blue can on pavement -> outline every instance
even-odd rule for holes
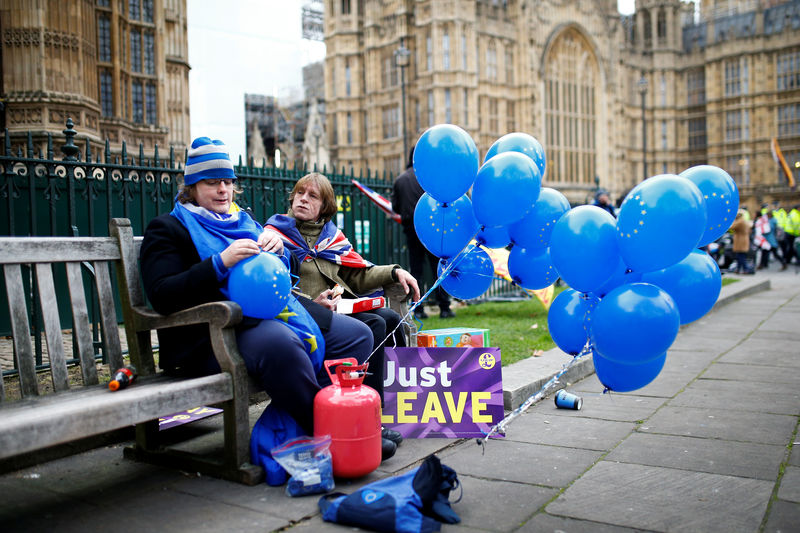
[[[580,410],[582,406],[582,398],[576,395],[570,393],[563,389],[560,389],[555,396],[555,405],[559,408]]]

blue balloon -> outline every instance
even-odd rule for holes
[[[447,205],[437,202],[431,195],[424,193],[420,198],[416,206],[414,216],[414,224],[416,232],[420,240],[429,251],[440,258],[447,258],[455,256],[466,246],[476,233],[479,227],[472,211],[472,203],[466,195]]]
[[[720,270],[718,265],[705,251],[695,250],[678,263],[664,269],[643,274],[641,281],[658,286],[668,293],[674,299],[679,311],[681,324],[686,324],[698,319],[710,311],[716,302],[722,287]]]
[[[552,231],[559,218],[570,209],[570,204],[566,197],[555,189],[543,187],[532,211],[520,220],[509,226],[508,233],[513,243],[529,249],[543,249],[549,247]]]
[[[713,242],[725,233],[732,224],[739,206],[739,192],[736,183],[726,171],[718,167],[709,165],[698,165],[683,171],[680,176],[688,179],[696,185],[703,195],[706,205],[707,220],[704,233],[699,242],[698,247],[704,246]]]
[[[547,318],[549,331],[552,339],[561,350],[570,355],[575,355],[581,352],[589,337],[589,333],[584,323],[585,316],[589,307],[587,299],[577,291],[573,289],[566,289],[556,296],[549,308]]]
[[[601,383],[609,390],[617,392],[629,392],[643,387],[652,382],[660,373],[665,363],[667,354],[665,353],[649,361],[638,364],[626,364],[615,362],[606,358],[596,351],[593,351],[593,361],[596,374]]]
[[[697,246],[706,226],[706,205],[700,190],[691,180],[670,174],[663,174],[646,179],[631,190],[621,206],[617,223],[617,239],[621,256],[625,262],[633,271],[644,272],[662,269],[678,262]]]
[[[495,156],[481,166],[474,184],[472,196],[475,216],[483,226],[504,226],[515,222],[523,217],[533,209],[541,190],[541,175],[533,160],[518,152],[505,152]]]
[[[646,283],[633,283],[620,286],[608,293],[599,303],[594,313],[591,331],[594,348],[606,358],[617,363],[636,364],[648,362],[665,352],[676,338],[679,327],[679,313],[676,304],[666,292],[657,286]]]
[[[243,315],[263,319],[273,318],[285,308],[289,298],[291,287],[289,271],[282,261],[275,254],[268,252],[264,252],[238,262],[231,268],[228,280],[228,290],[230,299],[241,306]]]
[[[424,190],[439,202],[446,203],[453,202],[465,194],[470,188],[475,180],[479,165],[479,156],[477,148],[471,136],[465,131],[457,126],[449,124],[440,124],[431,127],[422,134],[414,147],[413,166],[417,179]]]
[[[610,279],[600,287],[594,290],[593,294],[599,297],[603,297],[616,287],[628,283],[640,282],[643,274],[630,271],[624,261],[620,258],[614,273]]]
[[[510,240],[508,230],[502,226],[489,227],[484,225],[476,237],[476,241],[480,244],[485,246],[488,248],[504,248],[509,244]]]
[[[490,257],[484,250],[476,247],[469,251],[461,259],[455,258],[449,261],[457,261],[455,267],[442,281],[441,287],[451,296],[465,300],[476,298],[485,292],[490,286],[494,276],[494,266]],[[436,274],[440,277],[448,265],[448,260],[440,260]]]
[[[546,158],[544,149],[540,142],[532,136],[525,133],[517,132],[504,135],[491,145],[484,158],[484,163],[499,153],[513,151],[523,153],[529,157],[534,161],[538,168],[542,177],[545,177],[546,165]]]
[[[550,238],[550,252],[552,261],[561,278],[571,287],[581,292],[591,292],[600,287],[611,278],[619,262],[619,254],[615,237],[615,220],[611,214],[599,207],[584,205],[570,210],[561,217],[555,225]]]
[[[549,249],[539,250],[529,250],[515,245],[509,254],[508,263],[509,274],[515,282],[523,288],[535,290],[549,287],[559,278],[558,273],[552,263]]]

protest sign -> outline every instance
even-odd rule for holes
[[[385,357],[383,425],[399,432],[406,438],[442,437],[447,438],[482,437],[497,422],[503,418],[503,399],[500,348],[387,348]]]

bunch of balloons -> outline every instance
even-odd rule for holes
[[[415,209],[415,228],[422,244],[440,258],[439,273],[443,287],[453,296],[464,299],[477,297],[491,285],[493,266],[489,257],[481,248],[467,246],[472,238],[491,249],[512,245],[508,262],[509,274],[517,284],[527,289],[543,289],[560,278],[571,288],[560,293],[549,309],[548,322],[553,341],[565,352],[575,355],[591,349],[598,377],[609,390],[630,391],[646,385],[659,374],[680,325],[699,319],[714,305],[721,289],[721,277],[717,263],[699,248],[712,242],[730,228],[739,205],[737,185],[723,169],[707,165],[692,167],[679,175],[665,174],[648,178],[629,192],[621,206],[618,219],[596,205],[572,208],[563,193],[541,185],[547,167],[543,147],[535,138],[524,133],[509,133],[493,143],[480,165],[477,148],[468,133],[456,126],[444,124],[427,129],[417,142],[414,154],[414,171],[425,192]]]
[[[635,390],[651,382],[664,366],[668,349],[677,336],[679,326],[698,319],[712,308],[720,293],[721,277],[718,265],[707,253],[699,249],[721,236],[733,222],[739,203],[738,189],[732,178],[719,167],[704,165],[690,168],[679,175],[663,174],[646,179],[630,191],[621,206],[617,220],[599,207],[583,206],[572,209],[562,216],[555,225],[550,240],[551,258],[560,278],[571,287],[556,297],[549,311],[548,322],[553,340],[565,352],[575,354],[591,349],[598,378],[608,389],[621,392]]]
[[[490,248],[506,247],[512,239],[511,233],[513,226],[533,213],[543,190],[540,186],[546,165],[543,147],[534,137],[523,133],[512,133],[499,138],[488,151],[481,166],[475,143],[466,131],[454,125],[441,124],[429,128],[420,138],[415,147],[413,164],[416,176],[425,192],[417,204],[414,217],[415,229],[420,240],[427,249],[440,258],[439,275],[448,272],[442,282],[443,288],[453,296],[464,299],[475,298],[487,290],[493,278],[493,264],[487,253],[478,247],[466,247],[472,238]],[[540,270],[550,281],[543,286],[549,286],[558,277],[543,250],[531,247],[531,252],[515,259],[525,280],[533,279]],[[540,218],[552,227],[552,212],[540,213]],[[528,234],[530,228],[522,227],[517,231]],[[564,211],[570,206],[564,197]],[[551,201],[549,192],[544,203]],[[471,199],[467,194],[472,189]]]

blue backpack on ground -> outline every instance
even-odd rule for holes
[[[320,498],[319,505],[324,520],[331,522],[384,532],[399,532],[403,533],[440,531],[440,522],[452,524],[460,522],[460,517],[450,508],[449,493],[459,485],[457,474],[452,468],[442,464],[436,455],[429,455],[421,466],[405,474],[385,479],[369,484],[352,494],[333,493]]]

